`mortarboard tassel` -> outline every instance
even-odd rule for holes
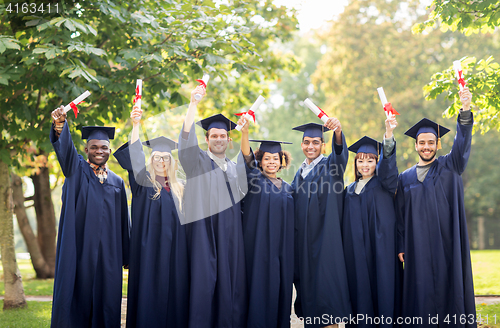
[[[326,145],[324,142],[322,145],[322,154],[326,154]]]
[[[437,145],[437,150],[442,149],[441,140],[439,133],[439,123],[437,127],[438,128]]]
[[[229,149],[233,149],[234,147],[232,142],[232,138],[229,138]]]
[[[286,167],[286,160],[284,152],[282,155],[282,164],[281,162],[282,167]]]

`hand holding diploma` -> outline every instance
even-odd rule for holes
[[[386,115],[386,118],[390,118],[395,116],[396,115],[400,115],[392,106],[392,104],[388,102],[384,91],[382,86],[381,87],[377,88],[377,90],[381,101]],[[397,126],[391,126],[393,129]]]
[[[461,99],[462,105],[462,110],[470,110],[472,95],[468,87],[464,87],[463,89],[459,91],[460,101]]]
[[[264,101],[266,99],[260,95],[251,107],[247,112],[239,113],[234,115],[241,116],[243,117],[241,118],[247,121],[253,120],[254,124],[255,122],[255,110],[257,110]],[[239,124],[240,121],[238,121],[238,125],[237,124],[236,130],[241,131],[241,130],[243,126]]]
[[[131,112],[130,116],[134,125],[137,124],[139,124],[142,117],[143,110],[137,104],[133,106],[133,110]]]
[[[75,119],[76,118],[79,112],[77,105],[81,103],[85,99],[89,96],[90,96],[91,93],[87,90],[81,95],[75,99],[66,106],[64,108],[64,112],[66,113],[71,109],[73,109],[75,115]]]
[[[191,103],[196,104],[198,104],[205,95],[206,93],[205,89],[202,85],[198,85],[191,93]]]
[[[393,130],[397,127],[398,123],[395,115],[391,115],[391,116],[386,118],[385,123],[386,131],[384,137],[387,138],[391,138],[393,135]]]
[[[195,80],[200,83],[200,86],[203,86],[205,90],[206,90],[208,82],[210,78],[211,77],[207,74],[204,74],[202,79],[200,80],[201,79]],[[199,101],[199,99],[200,101],[205,93],[196,93],[194,96],[195,99]]]
[[[67,117],[67,115],[65,111],[65,107],[63,106],[61,106],[52,111],[51,115],[54,121],[54,123],[60,123],[65,121]]]
[[[241,128],[240,131],[241,129],[242,134],[248,134],[249,130],[249,123],[250,121],[242,117],[237,121],[237,125],[242,127]]]

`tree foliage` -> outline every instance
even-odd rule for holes
[[[469,37],[478,33],[495,35],[498,45],[498,27],[500,23],[500,3],[496,0],[466,1],[454,0],[448,1],[434,0],[430,6],[431,10],[427,21],[413,25],[414,33],[432,32],[439,28],[443,33],[449,31],[459,31]],[[475,126],[483,133],[492,128],[500,130],[500,123],[498,116],[500,109],[500,66],[491,53],[480,59],[467,53],[463,53],[455,59],[462,59],[462,65],[469,87],[474,94],[473,103],[478,109],[475,119],[479,124]],[[427,99],[435,99],[437,95],[444,93],[454,103],[446,110],[446,115],[453,115],[459,107],[457,103],[459,99],[457,89],[453,82],[455,78],[450,64],[445,70],[435,73],[425,89]]]
[[[208,72],[212,77],[213,93],[225,88],[234,91],[236,87],[227,87],[222,81],[237,77],[244,83],[251,80],[258,81],[275,78],[278,71],[295,65],[292,56],[278,56],[271,46],[275,39],[286,41],[296,27],[296,21],[291,11],[274,6],[271,2],[233,0],[222,3],[210,0],[182,1],[162,1],[156,0],[121,2],[103,1],[81,1],[61,3],[59,13],[38,12],[26,14],[9,13],[4,5],[0,9],[3,19],[0,25],[1,36],[0,43],[0,95],[4,103],[0,109],[2,132],[0,143],[0,158],[5,162],[10,162],[10,151],[22,149],[26,153],[31,142],[39,149],[47,151],[51,149],[48,139],[51,109],[63,104],[67,104],[86,89],[93,93],[87,104],[81,104],[81,113],[71,126],[78,129],[83,125],[101,125],[127,118],[137,78],[143,78],[145,86],[142,96],[153,109],[165,101],[179,105],[188,101],[180,92],[183,85]],[[263,92],[259,86],[248,84],[248,88],[239,94],[241,103],[249,102],[257,92]],[[214,104],[215,108],[224,108],[224,97],[218,97]]]

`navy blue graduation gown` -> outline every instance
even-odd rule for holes
[[[185,219],[187,223],[188,247],[191,265],[189,319],[189,328],[207,327],[222,328],[246,326],[248,302],[247,297],[241,211],[240,202],[247,190],[245,166],[241,153],[237,164],[226,159],[227,165],[226,174],[211,160],[207,153],[199,148],[194,125],[185,140],[182,131],[179,139],[179,159],[186,174],[185,205]]]
[[[280,190],[256,167],[255,161],[251,166],[247,166],[248,192],[243,201],[243,232],[249,299],[248,328],[281,328],[290,327],[290,320],[293,285],[293,264],[294,206],[291,188],[289,184],[284,181]]]
[[[120,165],[128,171],[130,186],[132,193],[132,206],[131,210],[132,224],[130,239],[130,252],[126,327],[171,327],[178,328],[187,327],[188,319],[189,291],[189,273],[186,235],[185,226],[180,223],[177,208],[178,204],[171,192],[162,188],[160,196],[156,201],[152,199],[156,192],[153,187],[145,167],[145,158],[140,140],[130,145],[127,143],[118,149],[114,154]]]
[[[344,188],[343,175],[348,159],[348,150],[342,134],[342,146],[337,146],[332,141],[332,152],[329,156],[322,159],[304,179],[301,175],[302,168],[296,174],[292,185],[295,208],[295,273],[294,282],[297,292],[297,297],[294,305],[297,316],[304,318],[305,327],[322,327],[332,324],[339,323],[342,318],[350,317],[351,310],[342,240],[341,226]]]
[[[394,198],[397,187],[398,170],[396,163],[395,147],[393,153],[387,158],[381,157],[377,167],[376,173],[364,187],[358,196],[355,192],[357,182],[352,183],[346,188],[344,202],[343,233],[344,250],[353,316],[363,315],[365,319],[359,320],[355,326],[362,327],[392,327],[397,317],[400,301],[400,285],[402,278],[402,264],[396,256],[396,215],[394,205]],[[385,324],[377,325],[373,322],[380,322]],[[383,321],[375,321],[383,318]]]
[[[470,153],[472,124],[468,125],[457,124],[457,131],[451,151],[446,155],[438,157],[432,164],[423,182],[417,180],[416,165],[400,174],[398,181],[398,188],[396,200],[398,221],[398,253],[404,252],[403,317],[422,317],[423,325],[407,325],[418,327],[438,326],[429,322],[429,318],[438,318],[440,326],[444,325],[458,327],[476,327],[475,318],[475,304],[469,244],[465,215],[463,185],[461,175],[465,170]]]
[[[121,317],[122,277],[122,266],[128,264],[129,234],[129,219],[125,187],[122,179],[108,169],[106,182],[101,184],[92,169],[84,158],[76,152],[71,136],[66,122],[59,138],[57,138],[52,127],[50,137],[65,179],[62,192],[62,206],[58,234],[51,326],[55,328],[102,327],[120,327]]]

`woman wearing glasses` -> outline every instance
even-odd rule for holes
[[[139,127],[142,111],[135,105],[131,113],[133,127],[131,140],[118,149],[114,154],[120,165],[129,172],[129,180],[132,193],[132,219],[127,306],[127,327],[187,327],[189,293],[187,251],[185,228],[180,222],[179,215],[182,211],[182,199],[184,187],[176,178],[176,161],[172,156],[171,151],[177,148],[177,143],[165,137],[160,137],[141,143],[139,139]],[[151,155],[145,164],[144,145],[152,149]]]

